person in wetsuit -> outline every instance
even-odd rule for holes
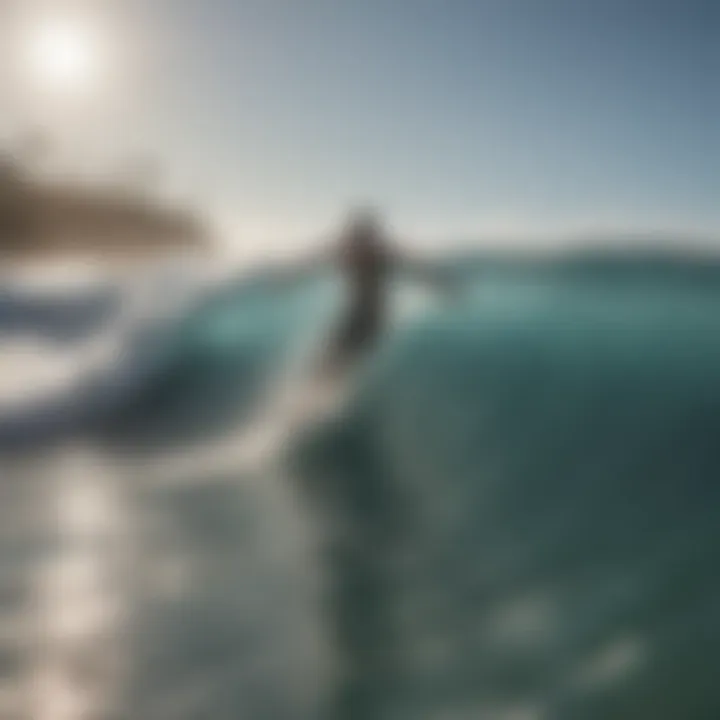
[[[314,272],[318,266],[329,261],[337,267],[345,283],[348,295],[348,306],[331,338],[324,365],[325,370],[336,370],[344,368],[372,347],[384,330],[387,317],[387,297],[389,292],[391,276],[397,272],[408,273],[434,285],[446,288],[446,278],[441,275],[436,267],[424,262],[411,261],[401,255],[392,247],[381,219],[372,210],[362,209],[352,212],[339,238],[339,244],[332,249],[290,271],[291,276],[303,276],[308,270]]]
[[[365,350],[377,339],[384,327],[389,276],[395,263],[379,219],[367,210],[353,215],[341,237],[338,261],[339,269],[347,285],[349,307],[333,340],[332,356],[335,361],[347,361],[357,356]]]
[[[343,366],[357,358],[372,347],[384,330],[387,317],[387,298],[390,288],[391,274],[407,274],[446,292],[450,289],[448,282],[449,278],[437,265],[405,257],[392,247],[383,224],[379,217],[369,210],[360,210],[352,213],[340,238],[340,246],[334,259],[345,281],[349,297],[349,306],[331,342],[330,363]]]

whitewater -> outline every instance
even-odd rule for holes
[[[0,294],[0,717],[40,720],[95,718],[369,719],[591,720],[609,718],[714,720],[720,715],[720,695],[715,678],[720,647],[720,510],[717,481],[720,471],[720,264],[668,255],[586,254],[541,260],[478,257],[447,261],[466,290],[450,302],[438,302],[399,282],[394,291],[392,328],[373,353],[339,384],[321,383],[313,374],[318,354],[344,307],[341,287],[328,271],[285,285],[268,272],[231,274],[160,268],[121,277],[54,283],[4,278]]]

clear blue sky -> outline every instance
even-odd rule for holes
[[[174,171],[242,227],[269,226],[292,235],[329,224],[354,199],[381,204],[402,229],[439,238],[509,230],[534,234],[600,229],[679,229],[720,234],[720,0],[124,0],[114,10],[136,100],[123,112],[149,147],[157,148]]]

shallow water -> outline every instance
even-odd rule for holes
[[[101,308],[120,321],[72,312],[74,334],[46,357],[102,335],[116,342],[76,373],[0,416],[2,456],[2,616],[1,716],[43,718],[472,718],[518,720],[627,718],[713,720],[720,712],[715,675],[719,646],[720,466],[720,267],[665,260],[599,258],[574,263],[462,265],[469,291],[397,327],[359,370],[339,416],[294,428],[292,436],[250,464],[244,452],[249,434],[281,382],[306,383],[301,357],[331,319],[337,291],[318,279],[282,290],[262,278],[234,281],[176,312],[157,315]],[[26,331],[42,339],[45,329],[28,321]]]

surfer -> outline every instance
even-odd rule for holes
[[[382,220],[371,210],[363,209],[352,212],[340,237],[335,260],[344,279],[348,295],[348,306],[331,341],[328,360],[332,368],[343,367],[371,348],[383,332],[387,318],[387,298],[390,287],[391,275],[396,272],[408,273],[434,285],[446,288],[446,282],[437,269],[429,264],[411,260],[403,256],[392,246]]]
[[[344,279],[348,296],[348,307],[331,342],[329,361],[332,365],[344,365],[347,361],[355,358],[375,342],[384,327],[388,275],[392,265],[392,254],[380,221],[374,214],[368,211],[361,211],[353,214],[341,235],[336,262]]]
[[[393,247],[381,218],[373,210],[361,209],[352,212],[339,236],[339,240],[329,252],[325,250],[320,257],[304,263],[289,272],[292,276],[304,275],[308,270],[313,271],[329,261],[337,267],[344,281],[347,293],[347,308],[330,339],[330,343],[324,364],[324,369],[333,371],[343,369],[372,347],[384,330],[388,312],[387,303],[391,276],[396,273],[409,274],[437,287],[447,288],[447,278],[440,273],[438,268],[428,263],[412,260],[401,254]]]

